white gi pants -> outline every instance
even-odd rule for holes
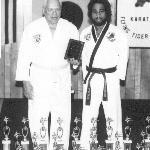
[[[53,143],[54,141],[52,137],[55,132],[57,135],[57,130],[59,126],[58,122],[57,121],[59,117],[63,120],[61,126],[63,129],[63,134],[62,139],[64,146],[65,150],[68,150],[69,142],[70,129],[71,111],[71,87],[70,70],[67,68],[65,68],[57,70],[48,70],[39,68],[33,65],[32,67],[31,65],[31,82],[33,86],[34,94],[34,99],[29,101],[28,113],[31,136],[33,136],[33,135],[35,131],[38,136],[37,142],[40,141],[40,129],[42,126],[41,122],[40,124],[41,117],[46,118],[47,121],[45,121],[44,125],[46,128],[46,135],[45,139],[48,144],[48,150],[52,150],[53,148]],[[50,139],[48,136],[48,117],[50,112],[51,114],[50,135]]]
[[[99,109],[101,102],[103,103],[103,106],[106,119],[109,117],[113,119],[113,122],[111,122],[111,126],[113,127],[113,132],[112,139],[115,139],[115,134],[118,130],[119,133],[122,133],[122,120],[121,115],[122,117],[121,107],[120,90],[120,86],[118,77],[116,72],[112,73],[106,73],[107,87],[108,97],[108,101],[102,101],[103,93],[104,81],[104,79],[102,75],[100,74],[95,74],[91,80],[91,104],[89,105],[85,105],[86,98],[87,82],[84,86],[83,93],[83,105],[82,122],[81,141],[81,146],[86,150],[90,150],[90,143],[89,145],[90,137],[90,130],[92,127],[91,119],[94,117],[95,118],[97,118],[98,117]]]

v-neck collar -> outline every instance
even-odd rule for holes
[[[95,43],[97,42],[101,34],[105,27],[107,23],[105,23],[105,25],[103,27],[99,36],[98,37],[96,33],[96,29],[93,23],[92,27],[92,35],[94,39]]]

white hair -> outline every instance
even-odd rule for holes
[[[43,6],[41,7],[45,8],[47,4],[47,1],[49,0],[43,0]],[[60,0],[58,0],[61,6],[62,6],[62,1]]]

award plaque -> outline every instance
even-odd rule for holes
[[[78,40],[72,39],[70,39],[68,45],[65,55],[64,59],[75,58],[73,59],[79,60],[80,60],[80,59],[82,52],[84,44],[84,42]]]

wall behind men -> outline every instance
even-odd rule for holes
[[[82,31],[85,27],[89,25],[88,21],[87,10],[87,6],[90,0],[60,0],[63,2],[71,2],[79,6],[81,9],[83,13],[83,20],[80,28],[79,31]],[[32,20],[39,19],[37,18],[41,17],[42,11],[42,5],[44,0],[32,0],[32,12],[33,12],[32,16]],[[112,10],[112,20],[113,24],[115,24],[116,16],[116,0],[109,0],[110,4],[111,2]],[[73,14],[76,15],[78,14]],[[70,13],[69,11],[68,13]]]

